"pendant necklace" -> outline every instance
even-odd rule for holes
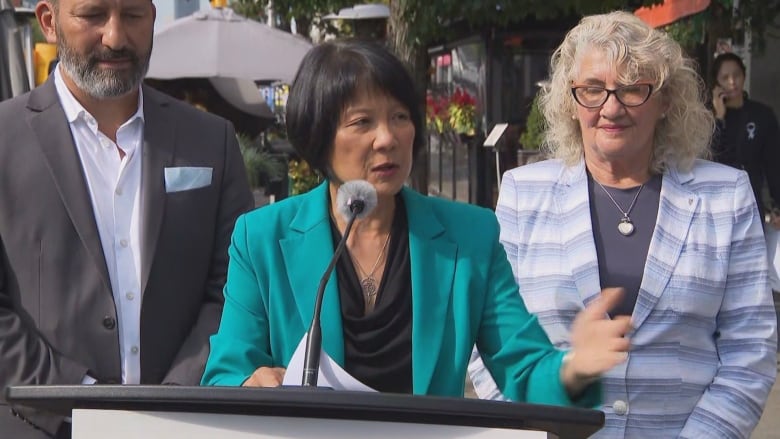
[[[374,275],[384,255],[390,239],[390,235],[389,233],[378,256],[370,272],[366,272],[357,260],[353,258],[360,272],[364,277],[360,280],[360,284],[366,306],[366,310],[370,310],[373,309],[378,289],[378,285]]]
[[[635,204],[638,198],[639,194],[643,188],[644,184],[640,185],[629,207],[626,211],[623,210],[613,197],[611,193],[599,182],[594,178],[593,180],[599,185],[620,212],[622,213],[622,217],[617,227],[620,234],[624,236],[629,236],[633,234],[635,230],[635,227],[629,216],[629,215]]]

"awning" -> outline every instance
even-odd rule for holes
[[[655,28],[668,25],[680,19],[704,11],[710,4],[712,0],[666,0],[661,4],[637,9],[634,14],[651,26]]]

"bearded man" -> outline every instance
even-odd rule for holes
[[[149,63],[156,10],[151,0],[44,0],[36,5],[36,15],[47,41],[57,44],[60,62],[45,84],[25,95],[0,103],[0,342],[0,395],[9,385],[100,384],[199,384],[208,351],[208,337],[216,331],[221,315],[229,239],[236,217],[252,207],[252,199],[232,124],[141,85]],[[11,438],[70,437],[70,426],[63,418],[11,405],[0,399],[0,435]]]

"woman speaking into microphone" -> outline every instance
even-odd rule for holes
[[[489,370],[507,396],[517,401],[562,405],[593,406],[599,404],[598,376],[627,358],[629,319],[606,320],[607,311],[620,299],[617,291],[606,291],[601,300],[582,311],[572,329],[578,336],[569,353],[556,350],[522,301],[505,253],[498,240],[498,222],[490,209],[424,196],[404,186],[411,172],[414,155],[425,146],[424,115],[411,76],[391,53],[375,43],[351,40],[324,43],[312,49],[303,60],[290,91],[287,108],[287,134],[296,151],[327,179],[312,191],[254,211],[239,218],[232,238],[223,317],[218,333],[211,338],[211,352],[202,382],[206,385],[239,386],[279,386],[286,368],[312,318],[318,285],[348,224],[336,195],[345,181],[366,180],[376,191],[376,206],[363,217],[356,219],[324,293],[322,305],[322,349],[349,374],[377,391],[462,397],[470,352],[476,342]]]

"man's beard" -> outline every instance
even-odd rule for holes
[[[84,56],[80,55],[70,47],[63,35],[58,32],[58,47],[59,63],[77,87],[92,97],[98,99],[113,98],[123,96],[137,89],[147,72],[151,53],[151,43],[149,51],[142,61],[134,51],[126,49],[116,51],[103,47]],[[129,69],[125,70],[102,69],[97,66],[99,62],[117,59],[128,60],[131,64]]]

